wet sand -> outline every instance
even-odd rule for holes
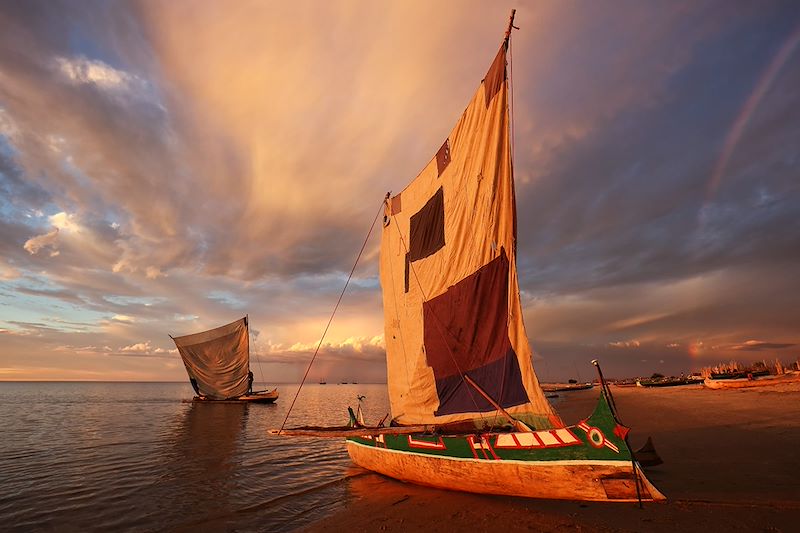
[[[800,520],[800,384],[758,389],[710,390],[697,386],[662,388],[611,388],[623,423],[633,428],[630,442],[635,449],[651,436],[664,464],[646,470],[647,477],[668,497],[667,503],[623,504],[534,500],[443,491],[402,483],[353,467],[348,484],[349,499],[344,510],[307,527],[308,532],[395,531],[435,530],[440,531],[636,531],[670,532],[759,531],[771,532],[798,531]],[[595,390],[561,393],[558,409],[566,423],[572,424],[590,415],[600,391]]]

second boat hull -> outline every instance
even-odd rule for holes
[[[198,402],[229,403],[273,403],[278,399],[279,394],[276,388],[271,391],[256,392],[235,398],[224,399],[218,400],[199,396],[195,396],[191,401]]]

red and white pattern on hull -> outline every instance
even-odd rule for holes
[[[590,443],[593,447],[598,448],[606,447],[619,454],[619,448],[614,444],[606,439],[605,435],[603,433],[599,428],[590,426],[584,420],[576,426],[586,432]]]
[[[383,434],[372,436],[374,435],[364,435],[360,437],[367,440],[371,440],[375,442],[376,447],[382,448],[386,448],[385,438]]]
[[[498,435],[495,444],[495,448],[510,448],[515,449],[538,448],[545,448],[571,446],[580,444],[580,440],[567,428],[560,428],[552,430],[529,432],[522,432],[502,434]]]
[[[498,460],[500,459],[495,453],[491,446],[487,437],[483,436],[478,437],[472,436],[468,436],[467,441],[470,445],[474,458],[479,459],[483,458],[489,460],[489,459]]]
[[[433,442],[422,440],[413,439],[412,435],[408,435],[408,443],[409,447],[414,448],[432,449],[441,450],[445,450],[446,447],[441,436],[439,437],[437,442]]]

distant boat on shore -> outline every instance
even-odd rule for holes
[[[706,378],[703,383],[706,388],[713,389],[730,389],[777,386],[778,385],[794,383],[800,383],[800,371],[792,371],[784,374],[776,375],[769,375],[753,376],[751,373],[750,377],[717,379]]]
[[[689,377],[674,377],[666,378],[644,379],[640,379],[636,381],[636,386],[641,387],[667,387],[700,384],[703,382],[702,378],[696,378],[691,376]]]
[[[768,370],[764,369],[762,370],[755,370],[751,371],[743,370],[733,371],[721,373],[710,373],[710,379],[717,380],[742,379],[742,378],[766,376],[770,374]]]
[[[575,391],[592,389],[594,387],[594,383],[588,382],[586,383],[569,383],[541,384],[541,390],[547,393]]]
[[[202,332],[178,337],[171,337],[180,353],[196,395],[192,401],[274,403],[279,396],[277,389],[258,391],[252,391],[253,375],[249,368],[249,331],[248,318],[245,317],[232,323]]]

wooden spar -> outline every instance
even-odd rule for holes
[[[349,426],[337,427],[322,427],[312,426],[274,430],[269,430],[268,433],[273,435],[292,436],[331,437],[331,438],[352,437],[386,435],[397,435],[412,434],[431,433],[435,430],[435,426],[431,425],[418,425],[416,426],[384,427],[371,427],[353,428]]]
[[[465,381],[478,391],[492,406],[503,414],[514,426],[518,431],[531,431],[531,428],[530,428],[520,421],[516,419],[504,409],[473,380],[468,375],[464,374],[463,376]]]
[[[603,374],[597,359],[593,359],[591,362],[597,369],[600,381],[602,392],[605,395],[613,416],[617,423],[619,424],[618,416],[615,404],[611,395],[610,390],[605,382]],[[632,470],[638,503],[639,508],[642,508],[642,497],[640,489],[640,483],[637,464],[635,455],[632,452],[631,459]],[[630,449],[627,432],[624,437],[625,443],[628,447]]]
[[[599,363],[597,359],[593,359],[591,362],[597,369],[599,377],[601,388],[609,402],[609,405],[615,418],[618,418],[618,415],[613,397],[607,384],[604,379]]]
[[[519,29],[519,28],[513,25],[516,9],[512,9],[510,15],[508,27],[505,34],[504,40],[507,42],[510,37],[510,36],[512,29]]]

